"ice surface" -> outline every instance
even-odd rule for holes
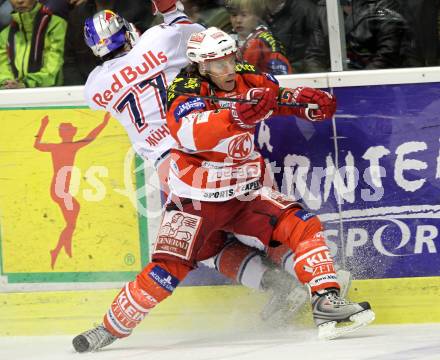
[[[45,360],[68,360],[75,359],[86,360],[93,359],[136,360],[140,359],[153,360],[277,360],[285,359],[294,360],[407,360],[411,359],[424,360],[440,360],[440,324],[425,324],[421,325],[373,325],[339,339],[328,341],[320,341],[316,339],[316,333],[314,329],[233,332],[218,334],[204,332],[184,334],[178,334],[138,332],[126,339],[118,341],[97,353],[79,354],[75,353],[71,345],[72,336],[34,337],[0,337],[0,360],[22,360],[26,359]]]

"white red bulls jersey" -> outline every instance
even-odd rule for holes
[[[230,101],[215,102],[197,96],[215,95],[221,97],[235,97],[253,87],[273,88],[277,94],[280,90],[278,83],[271,75],[257,73],[253,65],[245,64],[236,64],[236,85],[233,91],[226,93],[215,88],[212,84],[200,78],[180,75],[176,78],[168,90],[168,105],[167,122],[173,137],[178,141],[178,147],[171,152],[169,187],[176,196],[204,201],[226,201],[261,187],[260,181],[264,169],[262,156],[254,147],[254,129],[243,129],[233,122],[230,113]],[[276,114],[296,115],[297,109],[285,107]],[[179,92],[195,94],[193,97],[179,95]],[[172,92],[177,89],[177,93]]]
[[[174,146],[175,141],[170,135],[166,122],[166,89],[181,69],[187,65],[186,48],[187,41],[191,34],[205,29],[200,25],[191,23],[182,13],[176,12],[174,18],[170,19],[169,23],[155,26],[147,30],[132,49],[125,55],[105,62],[93,70],[89,76],[85,88],[85,98],[90,108],[109,111],[125,128],[133,145],[134,150],[142,157],[150,159],[156,167],[162,154]]]

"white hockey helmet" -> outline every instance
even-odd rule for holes
[[[236,42],[233,38],[223,31],[215,27],[211,27],[203,31],[192,34],[187,44],[187,57],[193,62],[201,64],[206,61],[218,59],[237,52],[237,47]]]

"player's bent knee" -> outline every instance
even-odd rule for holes
[[[260,288],[261,279],[266,269],[262,261],[259,251],[243,244],[238,241],[236,241],[226,245],[220,253],[215,257],[215,266],[218,271],[229,278],[250,288],[256,289]]]
[[[239,271],[242,267],[245,262],[249,261],[250,258],[253,257],[256,252],[256,250],[237,241],[228,244],[221,250],[215,258],[215,266],[218,271],[230,278],[236,281],[239,281],[238,278]]]
[[[274,234],[280,237],[275,239],[288,244],[295,254],[295,258],[293,266],[296,275],[299,281],[310,286],[312,293],[330,287],[339,288],[332,258],[323,234],[323,227],[317,216],[302,209],[291,209],[285,213],[278,223]]]
[[[303,209],[293,208],[286,211],[277,223],[274,233],[274,239],[286,244],[291,249],[295,252],[298,252],[298,250],[316,246],[318,242],[324,244],[326,244],[322,235],[323,229],[322,224],[316,215]]]

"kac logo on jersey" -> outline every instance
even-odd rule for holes
[[[181,104],[176,108],[174,112],[174,116],[177,122],[183,117],[190,113],[190,112],[194,110],[198,110],[206,108],[206,106],[202,99],[199,97],[195,97]]]
[[[177,278],[170,274],[159,266],[155,266],[148,274],[151,279],[152,279],[161,286],[161,287],[170,292],[173,292],[179,283],[179,281]]]
[[[229,143],[228,150],[228,155],[232,158],[236,160],[241,160],[246,159],[250,155],[253,150],[253,143],[251,135],[248,133],[247,133],[237,136]]]

